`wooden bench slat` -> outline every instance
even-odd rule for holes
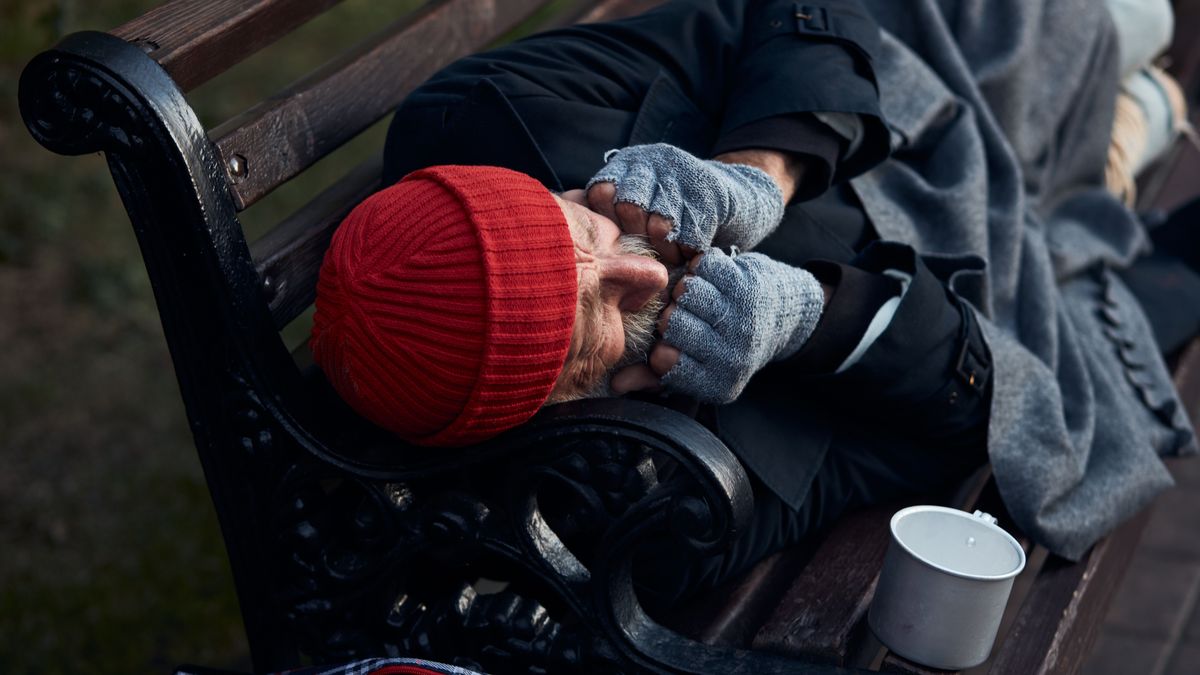
[[[900,657],[893,652],[889,652],[880,665],[879,672],[891,675],[948,675],[959,671],[942,670],[924,666]]]
[[[1009,629],[1019,614],[1024,602],[1029,596],[1040,572],[1048,556],[1046,549],[1036,546],[1026,537],[1019,537],[1018,541],[1027,556],[1027,566],[1016,579],[998,631],[991,657],[981,665],[960,671],[949,671],[925,666],[904,658],[893,652],[889,651],[881,662],[880,672],[902,675],[941,675],[946,673],[957,672],[968,675],[988,672],[991,661],[1002,647],[1009,633]]]
[[[113,35],[141,45],[153,59],[163,66],[183,92],[191,90],[287,34],[292,30],[337,4],[341,0],[172,0],[111,31]]]
[[[337,226],[354,205],[380,188],[382,160],[381,154],[366,162],[274,228],[251,246],[256,266],[263,281],[275,325],[281,328],[294,319],[310,305],[314,297],[316,278],[328,242]],[[584,17],[624,15],[658,4],[662,0],[613,0],[593,6]],[[345,73],[338,69],[339,74],[329,76],[343,78]],[[406,86],[400,96],[410,88]],[[391,108],[385,107],[384,114]]]
[[[1197,196],[1195,176],[1200,175],[1200,151],[1191,143],[1182,140],[1138,177],[1138,211],[1157,209],[1168,212]],[[1195,38],[1200,34],[1200,0],[1176,0],[1174,4],[1175,30],[1172,43],[1164,58],[1168,72],[1178,80],[1191,107],[1190,119],[1193,126],[1200,126],[1200,105],[1196,104],[1200,96],[1200,45]]]
[[[757,563],[743,576],[671,611],[665,624],[699,642],[707,644],[746,647],[767,618],[774,610],[776,602],[783,596],[789,585],[811,556],[813,552],[800,546],[770,555]]]
[[[720,608],[707,614],[716,619],[707,624],[698,636],[699,640],[707,644],[743,645],[752,639],[762,622],[773,611],[772,600],[781,597],[787,586],[786,580],[794,577],[809,556],[799,549],[779,552],[761,561],[726,597]]]
[[[1169,70],[1185,87],[1190,99],[1194,102],[1200,94],[1196,88],[1200,82],[1200,51],[1195,40],[1200,34],[1200,3],[1195,0],[1174,0],[1175,29],[1171,46],[1168,52]]]
[[[270,99],[210,133],[228,166],[235,156],[246,171],[228,175],[237,207],[243,210],[390,112],[408,92],[445,63],[489,44],[548,0],[436,0]],[[779,555],[762,562],[723,599],[714,622],[697,627],[703,640],[710,643],[744,642],[773,607],[773,615],[753,641],[756,647],[845,664],[869,650],[886,670],[926,675],[933,672],[884,653],[878,644],[864,645],[865,618],[888,542],[888,517],[896,505],[888,505],[844,517],[797,579],[791,579],[800,556]],[[1093,640],[1103,611],[1129,563],[1148,514],[1143,512],[1098,544],[1080,564],[1042,556],[1027,580],[1027,600],[1004,619],[1013,628],[994,653],[995,673],[1072,673]],[[188,92],[337,4],[339,0],[173,0],[112,32],[116,36],[142,46]],[[347,212],[380,186],[381,156],[375,156],[316,197],[251,247],[276,327],[282,328],[312,303],[316,276],[330,237]],[[594,0],[579,0],[556,21],[602,21],[646,10],[660,0],[603,0],[581,11],[577,5]],[[1187,192],[1187,177],[1200,171],[1200,154],[1187,147],[1171,159],[1165,178],[1155,185],[1155,200]],[[1194,422],[1200,410],[1200,340],[1186,350],[1174,375]],[[1200,51],[1194,51],[1176,66],[1186,83],[1200,70]],[[1179,22],[1194,34],[1200,2],[1188,2],[1193,11]],[[977,491],[948,503],[967,506],[982,500]],[[294,353],[301,365],[310,355],[303,345]]]
[[[241,170],[228,173],[236,207],[242,210],[308,167],[394,109],[410,91],[451,60],[477,50],[530,13],[547,0],[445,0],[415,12],[321,68],[308,77],[210,132],[228,169],[234,157],[240,157]]]
[[[607,2],[601,2],[583,14],[577,19],[576,23],[592,23],[608,21],[644,12],[663,2],[663,0],[611,0]]]
[[[1200,338],[1196,338],[1186,346],[1176,362],[1173,371],[1173,381],[1185,409],[1194,428],[1200,428]]]
[[[1009,604],[1005,611],[991,655],[988,661],[979,667],[966,671],[968,675],[979,675],[988,671],[997,654],[1004,649],[1014,624],[1026,600],[1030,597],[1037,579],[1051,554],[1045,547],[1032,544],[1029,539],[1021,538],[1022,545],[1033,545],[1027,547],[1027,567],[1015,581]]]
[[[859,641],[852,638],[863,633],[863,626],[890,538],[890,517],[902,505],[886,504],[847,515],[840,519],[814,556],[794,580],[771,616],[754,638],[753,648],[807,658],[814,658],[841,665],[848,665],[852,650]],[[990,468],[984,467],[970,478],[944,503],[961,508],[974,506],[990,482]]]
[[[1082,561],[1074,563],[1052,556],[1046,561],[1003,646],[994,656],[990,673],[997,675],[1043,675],[1075,672],[1088,654],[1110,600],[1132,559],[1142,531],[1149,516],[1150,509],[1144,509],[1099,542]]]
[[[958,502],[964,505],[964,509],[981,510],[996,518],[1000,527],[1012,534],[1026,555],[1026,566],[1016,578],[997,633],[997,640],[992,651],[993,656],[1007,636],[1009,627],[1013,624],[1030,592],[1047,556],[1046,549],[1034,545],[1030,538],[1020,533],[1007,510],[995,480],[989,480],[973,502]],[[881,662],[880,671],[902,675],[936,675],[953,672],[918,664],[884,648],[887,652]],[[969,674],[987,672],[990,660],[979,666],[958,672]]]
[[[1139,179],[1139,210],[1156,209],[1166,213],[1182,206],[1195,197],[1195,176],[1200,175],[1200,149],[1185,141],[1168,151],[1164,157],[1159,159],[1155,167]],[[1192,115],[1192,124],[1200,124],[1200,109]]]
[[[1081,666],[1094,641],[1112,596],[1131,561],[1151,511],[1149,507],[1097,544],[1086,560],[1073,564],[1047,553],[1043,547],[1036,547],[1029,554],[1028,566],[1018,579],[1000,628],[998,641],[989,662],[968,673],[985,672],[997,675],[1018,675],[1048,673],[1073,673]],[[1194,425],[1200,416],[1200,338],[1187,345],[1173,367],[1173,380]],[[889,652],[882,662],[881,671],[906,675],[935,675],[945,672],[920,666]],[[1027,547],[1029,540],[1021,536],[1022,545]],[[1043,641],[1035,645],[1029,641],[1038,639]]]
[[[851,634],[867,610],[877,582],[879,572],[889,541],[889,519],[896,506],[886,505],[849,514],[841,519],[809,563],[791,585],[765,625],[754,638],[753,648],[836,664],[845,664]]]
[[[337,226],[356,205],[379,188],[382,170],[382,153],[361,164],[336,183],[324,191],[253,244],[251,250],[277,328],[282,328],[304,311],[314,300],[317,274],[332,235]]]

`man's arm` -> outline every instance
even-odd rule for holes
[[[794,319],[812,312],[798,310],[797,300],[809,295],[808,306],[815,306],[811,279],[797,275],[798,270],[755,253],[730,259],[718,251],[719,265],[706,265],[701,255],[690,266],[691,274],[674,287],[672,304],[664,311],[658,327],[664,337],[652,350],[648,364],[629,366],[614,375],[611,385],[616,393],[666,387],[709,400],[728,400],[737,396],[755,372],[769,361],[776,361],[760,375],[784,383],[780,386],[820,391],[820,400],[870,412],[874,421],[890,420],[932,442],[985,445],[991,395],[992,358],[972,309],[937,278],[910,246],[892,242],[876,242],[848,264],[813,260],[802,267],[827,291],[815,327]],[[734,267],[752,283],[741,283],[726,271]],[[742,340],[742,333],[755,335],[755,340]],[[736,262],[743,258],[754,258],[746,264]]]
[[[463,163],[499,163],[509,156],[544,162],[547,186],[557,189],[580,186],[600,167],[604,151],[636,143],[668,142],[705,157],[728,137],[737,141],[736,151],[753,147],[777,148],[779,133],[745,133],[763,121],[817,112],[845,113],[861,118],[865,136],[856,153],[838,163],[838,178],[848,177],[880,161],[887,153],[887,133],[880,116],[870,56],[878,39],[877,29],[856,0],[834,0],[823,5],[827,26],[796,18],[795,2],[778,0],[676,0],[637,17],[610,23],[578,26],[538,35],[491,52],[467,57],[446,68],[412,94],[399,111],[389,132],[386,175],[391,181],[416,168],[450,159]],[[485,81],[497,94],[491,97],[471,96]],[[505,133],[473,136],[469,127],[483,126]]]
[[[741,164],[755,167],[770,176],[779,188],[783,196],[784,202],[790,202],[795,194],[798,186],[803,182],[806,170],[805,164],[794,154],[777,150],[763,149],[743,149],[714,156],[715,160],[731,164]]]
[[[667,265],[677,265],[690,259],[706,246],[695,246],[683,241],[667,239],[676,224],[664,214],[655,213],[629,201],[618,201],[616,182],[604,181],[590,185],[587,195],[590,208],[608,217],[620,225],[627,234],[645,235]],[[797,154],[778,150],[758,148],[724,153],[715,157],[715,161],[735,165],[750,166],[763,172],[778,188],[784,205],[791,201],[808,173],[807,163]],[[775,223],[763,223],[764,230],[773,229]]]

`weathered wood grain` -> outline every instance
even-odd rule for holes
[[[809,562],[794,580],[773,613],[754,638],[754,648],[848,666],[856,636],[864,631],[863,623],[875,589],[885,553],[890,540],[890,517],[902,504],[888,504],[847,515],[840,520]],[[969,479],[944,503],[963,508],[974,505],[990,481],[991,471],[984,468]]]
[[[379,188],[382,169],[382,155],[379,154],[358,166],[346,176],[324,191],[253,244],[251,250],[276,327],[281,328],[302,313],[314,300],[317,274],[335,228],[356,205]]]
[[[407,28],[388,33],[329,65],[283,93],[212,132],[227,161],[238,155],[246,173],[242,178],[230,176],[239,208],[244,208],[336,148],[374,120],[390,111],[409,91],[458,52],[467,53],[474,48],[467,44],[489,40],[511,19],[478,19],[479,27],[468,35],[459,35],[447,8],[469,6],[477,9],[489,3],[472,0],[452,0],[424,15],[411,18]],[[251,246],[276,325],[282,327],[302,312],[314,299],[317,273],[333,231],[353,206],[380,187],[381,158],[377,156],[310,202]],[[619,12],[635,12],[660,0],[615,0],[599,3],[590,11],[613,17]],[[455,43],[437,42],[446,30],[457,35]],[[418,63],[403,61],[410,52],[417,52]],[[538,3],[525,0],[522,6],[533,6]],[[392,93],[380,93],[390,85]],[[421,44],[438,46],[421,49]]]
[[[611,0],[607,2],[601,2],[583,14],[578,18],[577,23],[591,23],[608,21],[640,13],[660,4],[664,0]]]
[[[410,91],[450,61],[485,46],[542,5],[547,0],[443,0],[408,16],[299,82],[210,132],[227,166],[235,204],[243,210],[332,151],[395,108]],[[614,18],[639,11],[656,4],[658,0],[610,0],[601,2],[581,17],[585,21]]]
[[[707,644],[747,647],[750,641],[774,609],[776,603],[811,556],[812,551],[798,547],[771,555],[756,564],[750,571],[734,582],[717,589],[702,598],[684,605],[673,611],[669,625],[694,639]]]
[[[794,580],[766,623],[754,638],[753,648],[840,665],[846,662],[851,634],[868,609],[890,538],[888,523],[896,506],[890,505],[856,512],[841,519],[809,563]]]
[[[1099,631],[1103,616],[1132,558],[1142,530],[1149,516],[1149,509],[1144,509],[1095,546],[1078,564],[1054,556],[1047,560],[1036,580],[1001,649],[994,655],[990,672],[997,675],[1042,675],[1075,673],[1079,671]]]
[[[341,0],[172,0],[111,31],[113,35],[139,45],[168,72],[182,91],[189,91],[270,44],[339,2]]]
[[[451,60],[479,49],[541,5],[546,0],[446,0],[427,6],[377,34],[299,82],[210,132],[225,162],[237,208],[244,209],[351,138],[395,108],[410,91]]]

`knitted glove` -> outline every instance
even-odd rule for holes
[[[703,252],[712,246],[751,248],[772,232],[782,219],[785,207],[781,190],[772,178],[761,170],[750,166],[700,159],[674,146],[659,143],[634,146],[607,152],[605,166],[586,184],[589,189],[597,183],[610,182],[614,184],[617,202],[633,203],[648,212],[656,213],[672,221],[674,225],[665,239]]]
[[[733,257],[713,248],[702,257],[692,276],[686,278],[684,291],[675,302],[663,340],[681,350],[678,362],[663,378],[662,385],[711,403],[727,403],[737,398],[753,374],[769,362],[795,354],[813,332],[823,312],[824,297],[821,285],[811,273],[776,261],[757,253],[737,254]]]

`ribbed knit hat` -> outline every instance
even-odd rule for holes
[[[575,317],[577,285],[572,238],[560,207],[545,187],[522,173],[495,167],[441,166],[417,171],[358,205],[336,231],[320,271],[311,346],[315,360],[339,394],[361,415],[413,443],[435,446],[461,446],[485,440],[530,418],[547,399],[565,362]]]

